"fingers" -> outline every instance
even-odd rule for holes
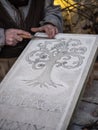
[[[6,40],[6,44],[11,46],[15,46],[17,43],[17,41],[15,39],[11,38],[10,38]]]
[[[29,32],[19,29],[9,29],[5,30],[5,39],[6,45],[15,46],[17,44],[19,44],[17,43],[21,41],[25,38],[32,38],[32,36]],[[57,27],[52,25],[53,24],[47,24],[41,27],[33,28],[31,28],[32,33],[33,32],[42,32],[42,31],[46,33],[47,34],[49,38],[54,38],[54,37],[58,32],[58,31]]]
[[[35,27],[37,28],[31,28],[31,31],[34,32],[39,32],[44,31],[39,27]]]
[[[17,35],[18,36],[12,37],[11,37],[7,39],[6,40],[7,45],[15,46],[17,43],[23,40],[23,38],[21,38],[21,37]]]
[[[23,39],[21,36],[17,35],[16,35],[16,39],[18,43],[19,40],[20,43]]]
[[[30,33],[23,30],[17,29],[7,29],[5,32],[5,38],[6,44],[11,46],[15,46],[17,43],[22,41],[24,37],[20,36],[23,35],[27,37],[31,38],[31,34]]]
[[[54,38],[54,37],[58,32],[57,28],[55,27],[51,28],[49,28],[44,31],[47,33],[47,34],[49,38]]]
[[[47,33],[48,37],[50,38],[54,38],[54,37],[58,32],[58,31],[57,27],[54,26],[50,24],[48,24],[41,27],[37,28],[31,28],[31,31],[34,32],[40,32],[45,31],[43,32]]]

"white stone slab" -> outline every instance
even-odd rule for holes
[[[0,86],[0,129],[3,130],[66,130],[80,94],[89,71],[95,55],[97,48],[98,44],[97,35],[85,35],[63,34],[58,34],[55,39],[32,39],[24,51],[21,55],[5,78],[2,82]]]

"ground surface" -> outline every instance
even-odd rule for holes
[[[81,101],[80,102],[78,107],[73,117],[71,128],[67,129],[70,130],[98,130],[98,123],[97,119],[98,121],[98,80],[94,80],[91,86],[86,88],[83,96]],[[83,128],[84,126],[88,127],[84,129]],[[97,123],[96,122],[97,120]]]

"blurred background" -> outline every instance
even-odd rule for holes
[[[87,34],[98,34],[98,0],[54,0],[54,4],[56,5],[60,5],[61,7],[62,14],[64,23],[64,30],[62,30],[66,33],[76,33],[80,34],[78,33]]]

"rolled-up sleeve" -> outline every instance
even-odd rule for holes
[[[2,28],[0,28],[0,50],[1,52],[1,48],[5,45],[5,40],[4,29]]]
[[[41,20],[41,25],[48,23],[50,23],[56,26],[57,27],[59,32],[63,32],[63,27],[62,29],[63,25],[63,22],[61,12],[60,6],[54,6],[53,4],[53,0],[47,0],[45,4],[44,14],[44,18],[42,22]]]

